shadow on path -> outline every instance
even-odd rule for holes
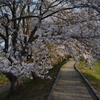
[[[9,89],[10,87],[10,83],[8,83],[5,85],[0,87],[0,93],[1,93]]]

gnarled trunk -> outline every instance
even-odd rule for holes
[[[39,79],[39,78],[35,72],[31,72],[32,76],[34,81],[38,79]]]
[[[10,98],[14,93],[16,89],[16,87],[17,77],[12,74],[13,73],[9,73],[5,75],[7,76],[6,77],[10,80],[11,84],[9,92],[6,98],[5,99],[5,100],[9,100]]]

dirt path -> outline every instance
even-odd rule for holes
[[[10,83],[9,83],[5,85],[0,87],[0,93],[1,93],[9,89],[10,87]]]
[[[54,89],[52,89],[51,97],[52,99],[49,98],[48,100],[97,100],[95,96],[92,91],[81,77],[80,75],[74,68],[75,61],[72,60],[70,61],[64,65],[61,69],[60,74],[58,78],[58,79],[55,84]]]

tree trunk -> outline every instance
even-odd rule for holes
[[[10,73],[6,74],[6,77],[10,80],[11,84],[9,92],[6,98],[5,99],[5,100],[9,100],[10,98],[14,93],[16,89],[16,85],[17,77]]]
[[[32,76],[34,81],[38,79],[39,79],[39,78],[35,72],[31,72]]]

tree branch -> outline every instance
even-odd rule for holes
[[[0,32],[0,37],[1,35],[2,39],[6,40],[6,37],[2,34]]]
[[[31,18],[34,17],[39,18],[39,16],[29,15],[25,15],[27,16],[19,16],[21,17],[11,19],[10,21],[18,20],[27,18]]]
[[[42,20],[46,18],[55,14],[63,10],[70,10],[75,8],[77,7],[74,7],[70,8],[65,8],[59,9],[53,12],[52,12],[49,14],[43,17]]]
[[[71,36],[71,38],[78,39],[89,39],[100,38],[100,35],[95,35],[97,36],[87,36],[89,37],[83,36]]]
[[[82,4],[78,5],[74,5],[75,8],[86,8],[84,7],[89,8],[91,8],[95,10],[99,13],[100,13],[100,9],[97,5],[93,5],[92,3],[92,5],[88,4]]]
[[[29,42],[33,41],[33,35],[34,37],[36,30],[37,32],[38,27],[36,26],[35,26],[32,32],[31,33],[31,34],[28,41]]]
[[[100,13],[100,8],[98,6],[86,4],[81,4],[77,5],[73,5],[73,7],[65,8],[59,9],[53,12],[52,12],[49,14],[43,17],[42,19],[44,19],[57,13],[64,10],[69,10],[77,8],[91,8],[95,10],[99,13]]]

